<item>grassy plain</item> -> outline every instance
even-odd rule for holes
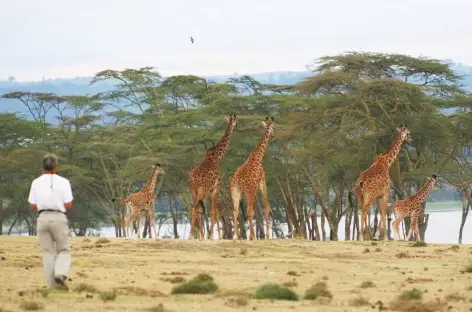
[[[470,311],[472,307],[472,246],[435,245],[417,246],[404,242],[320,242],[293,240],[254,241],[256,242],[164,240],[135,240],[88,238],[71,238],[73,260],[68,292],[46,289],[37,237],[12,237],[2,236],[0,243],[0,312],[29,310],[50,311],[145,311],[163,312],[184,311],[379,311],[379,306],[400,311]],[[172,294],[172,289],[202,273],[210,275],[217,286],[216,291],[205,294]],[[297,294],[299,301],[254,299],[257,288],[267,283],[284,285]],[[313,300],[304,299],[305,293],[310,287]]]

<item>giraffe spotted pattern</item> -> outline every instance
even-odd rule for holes
[[[418,224],[419,220],[419,216],[422,210],[422,205],[433,190],[435,186],[442,187],[441,183],[437,179],[437,175],[432,175],[428,180],[423,186],[422,188],[417,191],[417,193],[404,199],[396,201],[392,205],[392,209],[396,219],[392,224],[394,230],[395,240],[400,240],[399,226],[402,220],[406,217],[410,216],[410,226],[408,234],[406,238],[407,242],[411,238],[412,234],[415,234],[416,241],[420,239],[420,234]]]

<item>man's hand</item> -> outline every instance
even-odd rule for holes
[[[35,204],[31,204],[31,208],[34,210],[37,210],[37,205]]]
[[[72,202],[66,202],[68,203],[64,203],[64,205],[66,209],[70,209],[72,205]]]

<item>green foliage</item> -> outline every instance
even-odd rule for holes
[[[281,286],[277,284],[264,284],[257,289],[254,296],[255,299],[260,299],[281,300],[285,300],[298,301],[299,299],[297,294],[289,288]]]
[[[35,214],[29,210],[26,201],[31,181],[41,173],[40,160],[47,151],[59,155],[60,174],[71,180],[75,199],[70,216],[71,227],[77,236],[106,225],[113,225],[120,237],[123,206],[112,198],[127,196],[141,189],[148,179],[151,164],[158,162],[163,164],[166,174],[158,178],[156,219],[158,223],[172,218],[176,223],[187,222],[192,203],[188,183],[188,174],[204,157],[206,150],[218,143],[226,128],[225,116],[237,114],[239,131],[233,133],[229,147],[220,164],[222,175],[218,206],[223,210],[232,210],[229,182],[237,167],[244,163],[263,133],[261,122],[268,116],[274,116],[276,121],[274,136],[269,142],[263,161],[272,215],[280,222],[286,223],[288,218],[295,228],[295,236],[307,237],[305,218],[312,212],[321,208],[333,230],[330,239],[337,239],[337,225],[342,215],[349,215],[350,208],[356,204],[350,192],[359,174],[371,164],[375,157],[389,147],[399,125],[407,122],[413,140],[411,144],[404,143],[397,161],[391,167],[392,186],[396,197],[400,198],[415,192],[429,175],[436,174],[456,190],[463,191],[470,186],[472,148],[472,96],[462,88],[460,79],[449,66],[436,60],[395,54],[349,52],[341,55],[321,57],[313,75],[294,85],[286,86],[265,85],[248,76],[229,79],[226,83],[218,84],[193,75],[182,75],[164,78],[151,67],[117,70],[107,69],[95,74],[92,85],[106,80],[117,83],[109,91],[87,96],[63,96],[47,93],[17,91],[1,95],[28,108],[30,115],[0,114],[0,197],[1,204],[0,226],[26,224],[33,235]],[[256,217],[263,215],[261,202],[256,201]],[[429,197],[437,199],[445,195],[442,189]],[[444,108],[457,110],[449,114],[441,112]]]
[[[398,297],[399,300],[407,301],[410,300],[421,300],[423,297],[423,293],[419,290],[415,288],[412,289],[407,291],[402,292]]]
[[[171,292],[173,294],[204,294],[211,293],[215,292],[218,288],[217,284],[213,283],[213,277],[207,274],[200,274],[187,282],[174,287]]]

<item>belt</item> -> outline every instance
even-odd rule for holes
[[[38,211],[38,215],[45,211],[54,212],[56,212],[65,214],[67,214],[59,210],[51,209],[42,209]]]

